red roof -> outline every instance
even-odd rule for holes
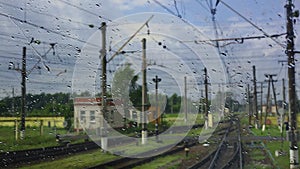
[[[92,105],[96,104],[100,106],[101,106],[101,104],[102,98],[97,98],[81,97],[76,97],[78,98],[74,98],[74,105],[89,105],[94,104]],[[117,105],[121,105],[122,103],[122,101],[118,99],[112,100],[114,99],[109,98],[111,99],[107,99],[107,105],[113,106]]]

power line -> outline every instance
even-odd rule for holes
[[[176,15],[176,13],[175,13],[166,6],[159,2],[160,1],[154,0],[153,0],[154,2],[166,10],[171,14],[177,17],[186,24],[190,26],[200,34],[204,37],[206,37],[205,34],[204,34],[200,31],[199,31],[197,27],[196,27],[192,24],[190,23],[186,20]]]
[[[218,1],[220,2],[232,11],[242,18],[254,27],[261,32],[267,37],[271,39],[275,42],[280,46],[284,48],[285,48],[285,45],[282,44],[269,35],[268,34],[267,32],[266,32],[261,28],[256,25],[251,21],[245,17],[240,13],[234,9],[226,3],[223,1]]]
[[[79,42],[88,44],[95,47],[98,47],[98,45],[93,44],[83,40],[64,34],[61,33],[47,28],[43,26],[38,25],[34,23],[27,21],[25,21],[21,19],[8,15],[9,14],[0,13],[0,16],[3,16],[8,18],[11,19],[15,20],[19,22],[24,23],[37,28],[42,29],[49,32],[65,37],[75,40]]]
[[[15,35],[3,33],[0,32],[0,36],[2,36],[4,37],[0,39],[4,39],[9,41],[20,42],[21,39],[22,41],[22,43],[23,41],[26,46],[29,42],[28,43],[28,38],[21,37],[17,35]],[[34,40],[38,42],[38,44],[45,44],[49,45],[54,42],[40,41],[42,40]],[[71,44],[61,43],[56,43],[56,45],[63,46],[72,46]],[[4,45],[11,46],[15,46],[17,45],[11,44],[1,44]],[[9,38],[4,38],[7,37]]]
[[[182,14],[181,16],[177,6],[177,1],[175,0],[173,0],[174,4],[177,14],[177,16],[181,18],[182,16]]]
[[[80,21],[72,20],[74,19],[69,19],[61,17],[60,17],[46,13],[41,13],[43,12],[36,11],[32,9],[27,9],[34,13],[46,16],[56,18],[54,19],[58,19],[65,20],[66,21],[75,23],[83,25],[88,26],[91,28],[94,28],[94,25],[92,24],[85,23]],[[20,9],[24,9],[21,7],[9,4],[4,2],[0,2],[0,4],[2,4],[13,8]]]
[[[80,10],[90,14],[98,17],[102,19],[107,20],[107,21],[111,22],[113,21],[107,18],[102,16],[90,11],[90,10],[85,9],[81,7],[75,5],[71,3],[64,0],[57,0],[71,6],[76,8]]]
[[[175,16],[180,17],[178,15],[166,6],[159,2],[160,1],[154,0],[153,0],[154,2],[163,8],[171,14]]]
[[[199,1],[201,0],[196,0],[197,3],[204,9],[208,12],[210,12],[210,10]]]

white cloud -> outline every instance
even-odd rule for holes
[[[158,11],[168,13],[167,11],[153,1],[141,0],[113,0],[109,1],[103,0],[100,3],[98,0],[82,1],[68,0],[67,2],[88,10],[84,11],[56,0],[51,0],[49,4],[48,1],[28,1],[31,3],[27,7],[27,20],[55,31],[59,24],[59,33],[66,34],[79,39],[86,40],[97,29],[91,29],[86,25],[73,22],[77,21],[89,24],[94,24],[96,28],[105,20],[98,17],[98,15],[114,20],[128,14],[134,14],[140,12],[147,12]],[[191,41],[195,40],[214,39],[214,30],[211,21],[211,14],[203,9],[194,1],[178,1],[179,12],[182,12],[181,7],[184,6],[187,19],[199,28],[203,33],[195,33],[192,28],[183,22],[182,27],[174,26],[180,22],[170,23],[173,21],[167,17],[160,19],[160,26],[158,20],[149,23],[149,27],[150,31],[158,33],[163,31],[165,36],[175,37],[181,40],[187,40]],[[272,1],[272,9],[260,5],[260,1],[250,7],[240,4],[239,11],[247,10],[247,13],[251,13],[253,22],[262,27],[268,34],[281,33],[285,31],[285,25],[284,16],[281,18],[276,15],[279,13],[284,13],[284,9],[281,3]],[[283,53],[271,39],[262,39],[260,40],[247,41],[242,44],[235,44],[229,45],[222,49],[230,51],[232,55],[237,57],[241,55],[245,56],[249,56],[249,60],[254,60],[250,57],[254,55],[269,56],[279,55]],[[218,10],[217,17],[220,27],[223,31],[223,35],[220,35],[220,38],[262,35],[262,33],[251,26],[233,13],[229,11],[223,14],[223,10]],[[56,51],[63,57],[70,60],[75,60],[75,46],[81,48],[83,44],[75,40],[50,33],[44,30],[27,25],[18,23],[21,29],[30,37],[34,37],[44,41],[56,42],[60,44],[66,44],[59,47],[62,50]],[[126,38],[134,33],[146,19],[138,19],[130,25],[126,25],[126,21],[121,19],[116,23],[107,23],[122,31],[117,35]],[[200,44],[186,43],[201,55],[206,56],[207,65],[211,65],[220,68],[222,66],[216,66],[213,59],[204,54],[212,55],[216,53],[216,48]],[[7,40],[2,40],[1,44],[10,46],[3,52],[0,51],[0,55],[7,55],[8,52],[21,53],[21,46],[26,45],[24,41],[17,41],[13,39],[7,43]],[[7,18],[1,17],[1,24],[5,26],[0,32],[9,35],[17,35],[23,37],[23,35]],[[0,11],[22,19],[24,18],[24,11],[3,6]],[[31,13],[30,9],[36,10],[46,14],[50,14],[58,17],[71,18],[71,22],[42,15]],[[176,13],[173,2],[168,0],[158,0],[163,4]],[[244,63],[248,60],[243,58],[240,62],[235,62],[235,67],[241,66],[247,69],[253,64]],[[41,45],[36,48],[43,54],[49,47],[45,45]],[[8,3],[22,7],[25,5],[19,1],[15,0]],[[6,59],[0,67],[2,72],[7,72]],[[277,57],[272,64],[267,65],[278,70]],[[258,60],[258,68],[264,67],[263,63],[264,57]],[[300,51],[299,40],[297,36],[295,49]],[[298,0],[295,3],[296,9],[300,8]],[[147,28],[143,28],[142,33],[147,32]],[[63,47],[68,44],[74,47]],[[97,14],[95,15],[89,14],[87,11]],[[74,65],[67,65],[69,69]],[[100,38],[95,43],[100,43]],[[236,1],[237,5],[242,1]],[[157,38],[162,41],[165,38]],[[256,5],[259,8],[252,8]],[[71,53],[70,57],[65,56]],[[269,47],[270,43],[274,47]],[[66,77],[68,82],[70,77]],[[220,5],[219,9],[224,8]],[[185,36],[188,31],[190,34]],[[262,10],[266,8],[269,11]],[[96,4],[102,4],[97,6]],[[265,12],[263,16],[261,14]],[[162,23],[166,24],[162,26]]]
[[[129,10],[139,7],[143,6],[148,3],[147,1],[149,0],[111,0],[110,2],[114,4],[116,5],[114,6],[118,9],[123,10]]]

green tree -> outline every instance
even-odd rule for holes
[[[171,97],[167,97],[166,112],[167,113],[179,113],[181,106],[181,98],[182,100],[181,96],[178,96],[175,92]]]
[[[134,75],[134,71],[130,66],[129,64],[125,64],[125,67],[118,69],[114,75],[114,77],[112,83],[112,96],[115,98],[122,98],[122,100],[125,105],[129,105],[130,104],[129,93],[129,89],[131,85],[131,78],[132,80],[135,76]]]

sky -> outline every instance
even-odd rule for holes
[[[86,90],[96,94],[100,89],[100,52],[102,45],[100,28],[103,21],[107,23],[106,47],[107,46],[108,59],[142,26],[141,30],[137,34],[122,50],[128,52],[116,56],[108,65],[108,81],[114,78],[114,73],[126,63],[133,65],[136,74],[141,74],[142,39],[147,38],[147,59],[149,88],[153,90],[154,86],[151,80],[156,74],[161,75],[163,80],[160,84],[160,91],[169,94],[176,92],[183,93],[184,89],[184,76],[188,77],[187,81],[189,97],[199,98],[203,90],[204,66],[208,71],[211,94],[212,96],[219,90],[233,90],[238,96],[245,92],[246,84],[252,84],[252,65],[256,66],[257,82],[265,82],[265,74],[275,74],[277,94],[281,92],[281,82],[283,78],[287,79],[287,67],[285,51],[286,42],[285,37],[286,27],[285,0],[225,0],[217,5],[215,0],[91,0],[77,1],[73,0],[0,0],[0,22],[2,26],[0,33],[0,46],[0,80],[1,86],[0,97],[11,97],[13,87],[16,95],[21,95],[21,75],[17,68],[21,68],[22,49],[24,45],[27,50],[27,93],[82,92]],[[282,35],[275,39],[265,38],[245,40],[236,40],[220,41],[217,48],[216,42],[210,40],[261,36],[265,34],[272,35]],[[299,18],[295,18],[295,50],[300,50],[299,29]],[[296,89],[300,91],[299,62],[296,62]],[[216,9],[215,22],[212,21],[211,7]],[[300,1],[294,1],[296,9],[300,9]]]

